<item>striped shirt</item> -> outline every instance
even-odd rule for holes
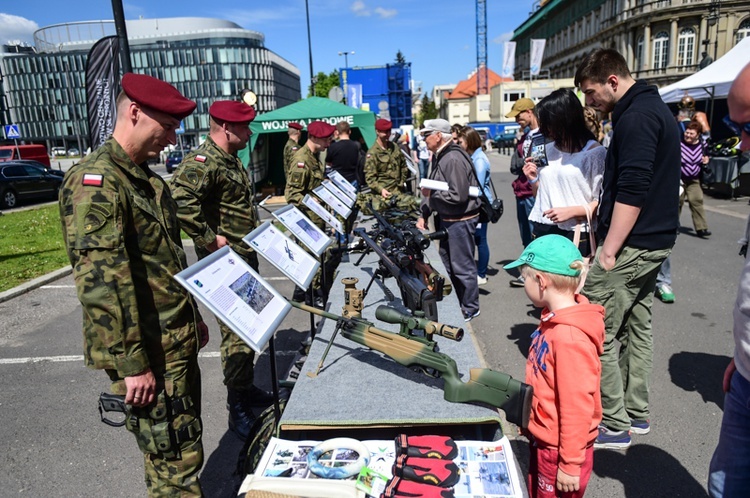
[[[704,151],[703,145],[700,141],[694,144],[692,144],[682,141],[681,144],[681,176],[684,181],[694,180],[699,178],[702,164],[702,159]]]

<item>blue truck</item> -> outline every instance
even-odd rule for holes
[[[468,126],[475,128],[481,133],[482,129],[485,132],[486,136],[492,143],[492,147],[500,149],[501,148],[511,147],[515,138],[516,133],[520,127],[515,121],[510,122],[480,122],[468,123]]]

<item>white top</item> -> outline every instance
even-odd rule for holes
[[[538,171],[539,182],[535,202],[529,217],[530,221],[545,224],[554,224],[542,214],[549,209],[556,207],[581,206],[599,198],[601,189],[607,150],[594,140],[590,140],[580,152],[574,153],[562,152],[555,147],[554,143],[548,143],[545,148],[549,165],[542,168]],[[560,229],[573,231],[579,220],[574,218],[557,225]],[[588,232],[588,224],[584,221],[581,228]]]

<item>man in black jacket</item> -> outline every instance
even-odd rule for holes
[[[607,155],[597,228],[598,249],[583,292],[591,301],[605,307],[606,334],[602,364],[601,388],[603,417],[595,447],[626,449],[631,443],[630,433],[645,434],[650,431],[649,386],[653,355],[653,341],[651,329],[651,310],[657,274],[662,261],[668,256],[675,241],[679,224],[678,197],[680,174],[680,138],[671,113],[655,87],[632,78],[624,58],[614,50],[598,49],[585,58],[575,73],[575,83],[585,93],[586,103],[605,114],[612,112],[613,136]]]
[[[422,230],[428,229],[426,221],[432,213],[436,213],[436,229],[444,228],[449,234],[448,239],[440,242],[440,256],[457,294],[466,322],[479,315],[479,293],[477,277],[477,267],[474,257],[474,235],[479,218],[480,202],[479,198],[469,196],[469,187],[479,185],[471,160],[464,150],[453,141],[449,122],[442,119],[425,120],[424,126],[420,131],[433,155],[430,179],[447,183],[448,190],[432,190],[425,188],[421,189],[423,197],[421,209],[422,214],[417,223],[417,227]]]

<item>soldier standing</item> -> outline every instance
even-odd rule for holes
[[[390,121],[383,119],[378,119],[375,124],[377,138],[376,143],[367,151],[364,168],[365,181],[372,191],[373,208],[380,210],[385,206],[393,202],[399,207],[413,209],[417,207],[416,199],[403,194],[405,182],[408,176],[408,170],[405,159],[399,147],[390,140],[390,136],[392,125]]]
[[[321,185],[324,178],[324,168],[318,157],[320,152],[327,149],[331,142],[336,127],[322,121],[314,121],[308,125],[308,138],[306,142],[294,155],[292,159],[285,191],[286,202],[295,206],[308,217],[320,228],[325,231],[325,222],[317,215],[304,205],[302,201],[307,194],[311,194],[314,189]],[[320,270],[313,280],[313,287],[316,291],[315,305],[323,308],[324,302],[323,293],[320,280]],[[293,299],[300,302],[304,299],[303,290],[296,286]]]
[[[248,124],[256,117],[254,108],[238,101],[215,101],[209,110],[210,120],[209,135],[204,143],[184,158],[172,183],[174,197],[177,203],[181,228],[194,240],[197,257],[201,260],[226,244],[258,272],[258,255],[244,243],[242,238],[257,226],[256,213],[253,204],[251,184],[246,171],[236,152],[245,147],[252,133]],[[221,339],[221,363],[228,392],[229,426],[242,440],[246,439],[254,419],[252,406],[266,406],[273,401],[273,396],[253,385],[255,352],[225,324],[220,321]]]
[[[84,359],[87,367],[105,370],[112,382],[112,392],[124,396],[129,409],[126,426],[133,433],[144,456],[145,478],[149,496],[202,496],[198,475],[203,463],[200,372],[197,359],[198,350],[208,341],[208,331],[190,294],[172,277],[188,265],[181,243],[177,207],[164,180],[148,168],[147,160],[156,157],[163,148],[176,142],[176,131],[182,119],[192,113],[197,105],[183,96],[171,85],[152,77],[127,73],[122,79],[122,91],[116,100],[117,118],[113,135],[100,147],[66,172],[59,201],[63,235],[83,310]]]
[[[288,134],[289,138],[284,147],[283,159],[284,163],[285,180],[288,180],[288,175],[291,164],[291,160],[293,156],[299,149],[299,140],[301,136],[302,125],[295,122],[290,122],[288,125]]]

